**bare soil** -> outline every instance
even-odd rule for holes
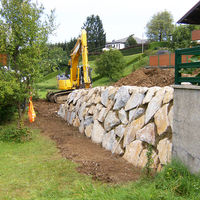
[[[117,155],[112,155],[111,152],[104,149],[99,145],[95,144],[83,134],[79,133],[78,129],[74,127],[67,124],[64,120],[57,116],[57,112],[59,108],[59,104],[51,103],[44,100],[40,100],[35,102],[34,103],[34,108],[36,112],[37,116],[35,122],[28,125],[34,128],[37,128],[41,130],[41,134],[49,137],[56,142],[57,148],[59,149],[62,156],[75,162],[79,164],[77,170],[81,173],[91,175],[93,179],[108,183],[114,183],[112,184],[122,183],[130,181],[134,181],[140,178],[141,173],[140,169],[136,168],[131,164],[126,161],[121,157]]]
[[[112,85],[116,86],[121,87],[119,86],[126,85],[136,86],[149,87],[158,86],[162,87],[167,86],[174,84],[174,69],[168,69],[152,68],[148,69],[142,68],[133,72],[127,76],[122,78],[114,84]]]

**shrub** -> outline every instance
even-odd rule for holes
[[[119,79],[122,75],[126,64],[122,54],[119,50],[110,49],[109,51],[104,51],[96,61],[96,66],[95,73],[99,74],[100,77],[107,77],[111,80],[109,81],[115,81]]]
[[[15,127],[13,124],[12,126],[8,126],[0,127],[0,141],[7,142],[12,142],[21,143],[27,141],[29,141],[32,137],[32,133],[28,128],[24,127],[19,127],[21,128]]]

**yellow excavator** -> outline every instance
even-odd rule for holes
[[[49,92],[47,95],[47,99],[52,102],[62,102],[66,100],[67,99],[67,95],[72,91],[76,89],[83,88],[89,88],[92,86],[91,75],[91,69],[88,64],[88,60],[87,39],[87,34],[85,30],[82,30],[82,35],[78,38],[70,56],[71,58],[69,61],[68,65],[70,66],[70,75],[58,75],[57,78],[58,89],[61,91],[55,92]],[[79,58],[82,53],[82,64],[83,65],[79,66]]]

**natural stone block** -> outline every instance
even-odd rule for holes
[[[130,122],[142,115],[145,111],[145,109],[143,108],[136,108],[134,109],[129,111],[129,122]]]
[[[127,114],[125,110],[122,108],[123,109],[119,110],[118,114],[119,118],[123,124],[128,124]]]
[[[169,103],[172,99],[173,101],[173,97],[174,89],[172,87],[166,86],[165,89],[166,93],[165,91],[165,95],[163,100],[163,104]]]
[[[69,124],[72,125],[73,123],[73,121],[76,116],[75,112],[71,112],[70,119],[69,120]]]
[[[117,116],[115,112],[111,111],[109,111],[104,121],[104,127],[106,131],[110,131],[113,127],[120,124],[120,121]]]
[[[136,136],[136,132],[142,128],[144,124],[144,115],[143,115],[140,117],[136,120],[135,120],[126,127],[124,134],[123,147],[125,147],[133,141],[135,140]]]
[[[148,105],[146,112],[145,120],[145,124],[147,124],[149,121],[160,108],[162,104],[162,101],[164,97],[165,91],[163,87],[162,89],[160,89],[152,99]]]
[[[80,123],[79,130],[80,133],[84,133],[84,121],[83,119]]]
[[[126,146],[126,148],[123,158],[134,165],[135,166],[137,166],[138,161],[140,157],[141,151],[142,153],[143,147],[142,142],[138,140],[136,140],[130,143],[130,144]]]
[[[122,137],[125,131],[125,126],[121,124],[119,125],[115,128],[115,133],[117,136]]]
[[[106,133],[104,129],[98,121],[99,120],[95,120],[94,123],[91,137],[93,142],[100,144],[102,142],[104,134]]]
[[[124,107],[128,100],[129,100],[130,96],[128,89],[130,87],[123,86],[121,87],[120,87],[116,94],[114,98],[114,100],[116,100],[114,105],[113,110],[119,110],[123,107]]]
[[[94,114],[95,106],[96,105],[91,105],[88,111],[88,114],[93,115]]]
[[[172,143],[168,140],[170,139],[166,138],[164,139],[159,141],[158,145],[157,145],[159,160],[160,158],[160,163],[162,164],[166,164],[170,162],[171,161],[172,147]]]
[[[168,112],[168,108],[169,104],[166,104],[160,108],[156,113],[154,117],[156,126],[157,127],[157,131],[158,135],[161,135],[167,132],[170,126],[167,113]]]
[[[108,112],[108,109],[104,107],[103,107],[100,112],[98,116],[98,121],[103,122],[104,121],[106,116]]]
[[[149,88],[149,89],[146,95],[143,100],[143,104],[149,103],[155,94],[160,88],[161,87],[153,87]]]
[[[107,133],[103,136],[102,145],[104,148],[111,151],[113,147],[115,140],[115,135],[114,130],[111,130],[111,131]]]
[[[59,116],[64,119],[65,117],[65,104],[61,104],[57,113],[58,115]]]
[[[101,103],[106,107],[107,107],[108,101],[108,94],[109,92],[107,88],[106,90],[101,93]]]
[[[113,148],[112,148],[111,152],[116,154],[123,155],[124,154],[124,150],[122,148],[120,144],[116,139],[113,144]]]
[[[155,141],[156,137],[155,132],[155,127],[154,123],[150,123],[148,124],[143,128],[137,131],[136,135],[136,139],[139,140],[146,142],[150,144],[155,145]]]
[[[89,124],[91,125],[86,126],[85,130],[85,134],[89,139],[91,137],[93,128],[93,124]]]
[[[73,126],[78,127],[80,126],[80,121],[78,117],[76,117],[73,122]]]
[[[127,111],[137,107],[137,106],[141,105],[142,102],[144,97],[144,94],[138,93],[133,93],[128,101],[125,106],[125,111]]]
[[[86,116],[84,121],[84,125],[85,127],[88,126],[94,122],[93,120],[93,116]]]

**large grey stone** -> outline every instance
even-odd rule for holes
[[[83,119],[80,123],[79,130],[80,133],[84,133],[84,121]]]
[[[83,102],[78,112],[79,119],[82,120],[83,120],[83,115],[86,108],[86,102]]]
[[[104,127],[106,131],[110,131],[113,127],[119,124],[120,124],[120,118],[119,120],[115,112],[111,111],[109,111],[104,121]]]
[[[113,144],[113,146],[111,152],[116,154],[123,155],[124,154],[124,150],[122,148],[120,143],[118,142],[120,141],[115,140]]]
[[[108,96],[109,92],[107,88],[106,90],[101,93],[101,103],[106,107],[107,107],[108,101]]]
[[[91,137],[93,128],[93,124],[89,124],[91,125],[86,126],[85,130],[85,134],[89,139]]]
[[[121,87],[120,87],[116,94],[114,98],[115,102],[113,109],[114,110],[118,110],[125,106],[125,105],[129,99],[130,97],[130,95],[128,89],[130,87],[123,86]]]
[[[71,112],[70,119],[69,120],[69,124],[72,125],[73,124],[73,120],[74,120],[76,116],[75,112]]]
[[[117,136],[122,137],[125,131],[125,126],[121,124],[119,125],[115,128],[115,133]]]
[[[98,121],[103,122],[104,121],[106,116],[108,112],[108,109],[104,107],[103,107],[100,112],[98,116]]]
[[[144,97],[144,94],[138,93],[133,93],[128,101],[125,106],[125,111],[128,111],[140,105],[141,105],[142,102]]]
[[[126,148],[123,158],[134,165],[135,166],[137,166],[138,162],[140,158],[140,155],[143,149],[144,149],[141,141],[137,140],[134,141],[130,143],[130,144],[126,146]]]
[[[65,104],[61,104],[57,113],[58,115],[59,116],[64,119],[65,119]]]
[[[164,139],[159,141],[158,145],[157,146],[159,159],[160,159],[161,164],[166,164],[170,162],[171,161],[172,149],[172,142],[171,142],[166,138]]]
[[[169,103],[172,99],[173,100],[174,89],[172,87],[166,86],[165,89],[166,92],[165,93],[163,101],[163,104]]]
[[[101,125],[98,121],[99,120],[95,120],[94,123],[91,137],[92,141],[99,144],[102,143],[103,137],[106,132],[105,131]]]
[[[145,123],[146,125],[149,121],[160,108],[162,104],[162,101],[164,97],[165,91],[163,87],[162,89],[160,89],[152,99],[148,105],[146,112],[145,119]]]
[[[123,109],[119,110],[118,114],[119,118],[123,124],[128,124],[127,114],[125,110],[122,108]]]
[[[77,91],[74,91],[68,95],[68,102],[70,105],[71,101],[72,103],[75,98],[77,94]]]
[[[142,141],[146,142],[150,144],[155,145],[156,138],[155,131],[155,127],[154,123],[150,123],[148,124],[143,128],[137,131],[136,135],[136,139]]]
[[[126,128],[124,134],[123,147],[125,147],[133,141],[135,140],[136,136],[136,132],[142,128],[144,124],[144,115],[142,115],[142,116],[135,120],[130,123]]]
[[[130,122],[137,118],[143,114],[145,110],[144,108],[136,108],[134,109],[129,111],[129,122]]]
[[[84,125],[85,127],[88,126],[94,122],[93,120],[93,116],[86,116],[84,121]]]
[[[167,133],[170,127],[170,124],[168,118],[168,108],[169,104],[166,104],[162,106],[156,113],[154,117],[155,124],[157,129],[157,134],[160,135],[164,135],[162,134]]]
[[[146,95],[143,100],[143,104],[149,103],[155,94],[160,88],[161,87],[153,87],[149,88],[149,89]]]
[[[110,150],[112,150],[115,140],[115,135],[114,130],[109,131],[111,132],[106,133],[103,137],[102,145],[105,149]]]

